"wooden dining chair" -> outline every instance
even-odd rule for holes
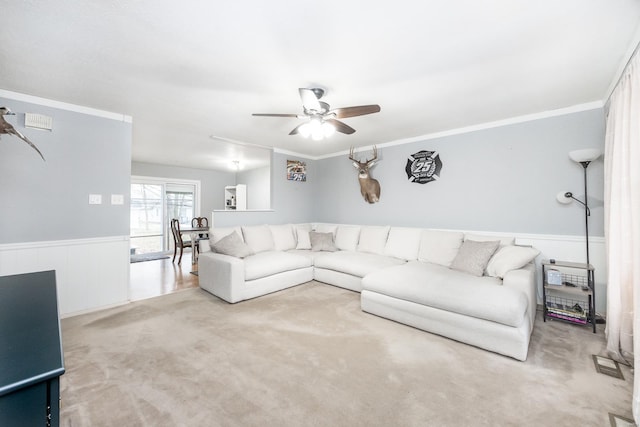
[[[191,248],[192,244],[190,240],[184,240],[181,233],[180,228],[179,220],[174,218],[175,219],[171,219],[171,229],[174,240],[174,253],[172,262],[175,262],[176,255],[179,247],[180,253],[178,259],[178,265],[181,265],[181,260],[185,246]],[[199,247],[197,240],[194,247],[197,253]]]
[[[209,227],[208,221],[208,217],[194,217],[191,222],[192,227]],[[201,239],[208,238],[208,233],[200,233],[199,236]]]

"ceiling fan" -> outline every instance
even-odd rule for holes
[[[299,88],[299,92],[303,107],[303,114],[286,114],[254,113],[253,116],[277,117],[292,117],[309,120],[297,126],[288,135],[294,135],[299,134],[305,137],[311,136],[314,140],[319,140],[331,136],[335,131],[346,134],[353,134],[355,129],[336,119],[341,119],[380,112],[380,105],[368,105],[338,108],[332,110],[327,102],[320,101],[325,92],[322,88]]]

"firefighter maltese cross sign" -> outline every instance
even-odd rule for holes
[[[407,162],[405,169],[409,182],[424,184],[438,179],[442,167],[442,163],[437,152],[433,151],[426,151],[422,150],[409,156]]]

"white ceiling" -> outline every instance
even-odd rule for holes
[[[253,155],[210,135],[317,157],[358,147],[389,142],[515,117],[605,100],[636,41],[640,15],[639,0],[546,0],[530,1],[498,0],[399,1],[325,0],[321,2],[274,0],[217,1],[115,0],[4,1],[0,13],[0,89],[2,89],[133,116],[133,160],[210,169],[227,167],[231,156],[249,163]],[[252,117],[251,112],[298,113],[302,111],[298,87],[323,87],[327,92],[324,98],[333,108],[378,103],[382,112],[343,120],[358,131],[352,135],[337,134],[329,140],[315,141],[288,135],[300,119]]]

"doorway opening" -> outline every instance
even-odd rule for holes
[[[144,177],[131,177],[130,249],[131,255],[150,254],[165,254],[173,251],[174,243],[170,228],[170,220],[177,217],[181,225],[185,227],[190,226],[192,217],[199,216],[200,208],[200,181]]]

